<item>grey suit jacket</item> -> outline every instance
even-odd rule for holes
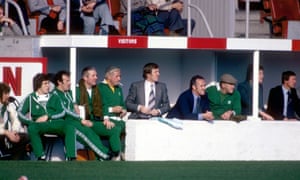
[[[138,112],[138,105],[145,105],[145,90],[144,85],[145,81],[143,80],[141,81],[135,82],[131,84],[126,100],[126,104],[127,110],[132,114],[128,117],[131,119],[147,119],[151,117],[151,116]],[[155,85],[155,109],[159,109],[161,113],[161,115],[169,111],[170,109],[170,104],[168,96],[166,84],[160,82],[156,82]]]

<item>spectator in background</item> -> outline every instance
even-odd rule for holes
[[[241,96],[241,102],[242,110],[241,114],[244,115],[248,115],[246,116],[252,115],[252,108],[253,80],[253,65],[251,64],[249,64],[247,70],[246,79],[244,82],[240,83],[239,83],[237,88]],[[264,109],[263,100],[263,85],[264,73],[264,69],[261,65],[259,68],[259,76],[258,74],[259,82],[259,116],[260,116],[265,120],[273,120],[273,117],[266,113]]]
[[[21,124],[17,116],[17,104],[15,99],[9,96],[10,92],[10,87],[4,83],[0,83],[0,140],[0,159],[11,160],[22,160],[26,159],[26,146],[29,142],[28,136]]]
[[[64,33],[65,30],[64,25],[66,18],[66,7],[65,0],[28,0],[29,10],[30,8],[31,13],[35,13],[39,15],[39,34],[53,34]]]
[[[142,35],[161,35],[165,34],[164,28],[168,28],[170,32],[169,31],[169,35],[182,36],[187,35],[187,19],[182,19],[181,14],[183,10],[183,1],[179,0],[168,1],[166,0],[132,0],[132,19],[131,17],[132,32],[133,34]],[[127,0],[121,0],[121,11],[126,14],[128,9],[127,4]],[[123,26],[126,27],[127,25],[127,18],[123,18]],[[191,19],[191,26],[193,31],[195,25],[195,21]]]
[[[170,111],[167,116],[167,118],[176,118],[180,119],[197,120],[212,120],[215,118],[214,117],[211,111],[210,112],[209,101],[207,95],[205,91],[206,84],[205,80],[202,76],[198,75],[196,75],[191,78],[190,83],[190,88],[182,93],[179,97],[175,105]]]
[[[124,16],[122,19],[122,24],[123,28],[127,29],[127,23],[128,5],[127,7],[128,3],[128,0],[120,0],[120,10],[122,14],[123,12]],[[141,9],[146,7],[147,3],[146,5],[146,0],[131,0],[131,10],[132,14],[139,10],[141,10]],[[131,28],[133,28],[133,19],[130,20],[132,21],[131,24],[132,24]]]
[[[13,5],[9,3],[9,17],[11,17],[16,23],[20,27],[22,27],[21,23],[21,19],[19,18],[23,18],[25,25],[27,29],[28,32],[28,27],[30,24],[28,15],[28,11],[27,0],[13,0],[16,2],[20,9],[21,11],[21,15],[24,17],[20,17],[17,11],[17,9]]]
[[[5,35],[3,36],[18,35],[22,35],[23,33],[19,27],[15,22],[15,21],[10,18],[6,17],[5,16],[4,12],[4,8],[0,3],[0,36]]]
[[[187,19],[183,20],[181,16],[181,12],[183,11],[183,1],[181,0],[174,0],[171,2],[166,1],[168,0],[147,0],[147,4],[148,8],[152,11],[156,11],[158,17],[163,23],[164,21],[164,27],[169,29],[170,31],[170,35],[180,36],[185,35],[187,35]],[[191,19],[192,29],[193,29],[195,25],[195,21]]]
[[[144,80],[132,83],[129,90],[128,95],[126,99],[126,106],[128,111],[132,112],[129,117],[131,119],[148,119],[152,117],[156,117],[161,116],[170,110],[170,104],[166,84],[162,83],[158,81],[160,75],[159,70],[159,66],[154,63],[149,63],[144,66],[143,71],[143,76]]]
[[[220,79],[220,82],[207,88],[206,91],[208,94],[208,98],[210,102],[210,107],[216,120],[235,120],[234,116],[240,115],[241,111],[241,98],[239,93],[235,88],[237,81],[232,75],[228,74],[223,74]]]
[[[299,119],[300,115],[300,101],[295,88],[296,84],[296,73],[292,71],[286,71],[282,73],[281,80],[281,85],[279,85],[271,89],[269,93],[267,112],[276,120],[284,120],[286,121],[291,120],[293,121]]]
[[[97,22],[101,19],[100,29],[99,34],[106,35],[110,34],[111,35],[118,35],[119,33],[116,28],[115,28],[113,19],[111,15],[111,13],[105,0],[80,0],[81,8],[80,6],[81,16],[82,17],[84,24],[84,34],[94,34],[95,30],[95,26]]]

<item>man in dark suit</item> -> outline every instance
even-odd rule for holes
[[[277,120],[297,120],[297,116],[299,119],[300,111],[300,101],[299,99],[295,88],[296,84],[296,73],[292,71],[286,71],[282,73],[282,85],[277,86],[271,89],[269,94],[267,112]]]
[[[166,118],[177,118],[181,119],[198,120],[211,120],[215,119],[209,107],[209,101],[207,96],[205,90],[206,83],[204,78],[200,75],[196,75],[191,78],[190,83],[190,88],[182,93],[179,97],[175,105],[168,114]]]
[[[144,66],[143,71],[143,76],[144,80],[132,83],[127,96],[126,101],[126,106],[129,112],[131,112],[129,119],[148,119],[152,117],[158,117],[162,115],[170,110],[170,105],[166,86],[164,83],[158,82],[159,78],[159,66],[154,63],[149,63]]]

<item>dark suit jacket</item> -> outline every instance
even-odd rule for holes
[[[131,113],[129,117],[131,119],[146,119],[151,117],[149,116],[137,111],[138,104],[139,105],[145,105],[145,89],[144,85],[145,81],[143,80],[141,81],[135,82],[131,84],[126,100],[126,104],[127,110]],[[161,114],[161,115],[169,111],[170,109],[170,104],[168,96],[167,88],[165,84],[160,82],[156,82],[155,85],[155,104],[154,108],[160,110]]]
[[[192,90],[188,89],[189,90],[184,91],[179,97],[175,105],[168,114],[167,117],[168,118],[175,118],[184,119],[197,120],[198,118],[198,114],[194,114],[193,112],[194,102],[194,97],[192,93]],[[200,104],[201,110],[200,112],[205,113],[205,112],[210,110],[209,105],[209,101],[207,95],[202,95],[201,98]]]
[[[267,113],[271,115],[274,119],[279,120],[283,120],[284,116],[283,115],[284,101],[284,97],[282,88],[282,84],[271,89],[269,95],[268,102]],[[292,88],[291,91],[292,105],[296,114],[299,116],[300,114],[300,104],[299,99],[297,94],[296,89]]]

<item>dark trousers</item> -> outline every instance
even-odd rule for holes
[[[29,139],[27,134],[23,133],[19,133],[20,137],[20,141],[18,143],[14,143],[10,142],[12,146],[9,148],[8,149],[5,143],[5,137],[4,135],[0,135],[0,156],[0,160],[4,159],[7,160],[26,160],[26,151],[27,153],[26,147],[29,142]]]
[[[184,28],[183,20],[182,19],[180,13],[175,9],[170,10],[172,11],[158,11],[158,13],[157,15],[160,20],[165,23],[164,24],[165,28],[167,28],[171,31],[178,32],[182,31]]]

